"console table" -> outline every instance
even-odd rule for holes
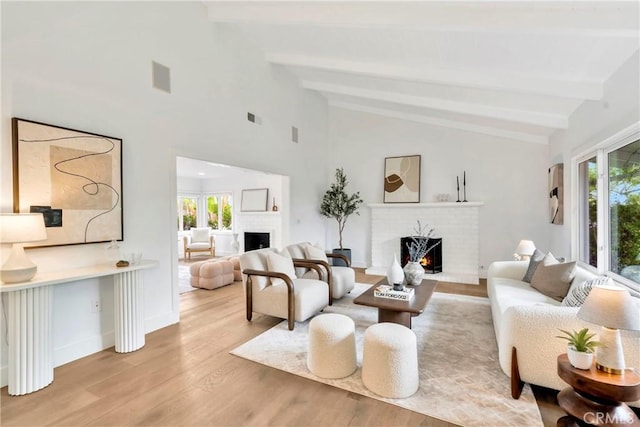
[[[121,353],[132,352],[144,346],[145,340],[143,306],[143,285],[142,270],[157,266],[157,261],[144,260],[137,264],[124,267],[117,267],[113,264],[103,264],[50,273],[39,273],[30,281],[21,283],[0,285],[0,293],[6,293],[8,302],[6,309],[8,330],[8,394],[13,395],[21,395],[31,393],[48,386],[53,380],[54,367],[52,322],[53,318],[53,285],[106,276],[114,276],[114,299],[115,351]]]

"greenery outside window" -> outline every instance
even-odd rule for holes
[[[595,151],[588,153],[577,160],[577,211],[578,215],[577,228],[577,256],[578,260],[597,269],[598,273],[606,273],[637,288],[640,283],[640,131],[637,126],[619,134],[602,144]]]
[[[198,197],[190,196],[178,196],[177,200],[178,218],[178,231],[189,230],[193,227],[197,227]]]
[[[233,214],[232,193],[221,193],[206,196],[207,220],[207,224],[215,230],[232,230],[232,218]]]

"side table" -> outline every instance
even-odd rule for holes
[[[582,370],[574,368],[570,363],[566,354],[558,355],[557,364],[558,374],[562,380],[571,385],[558,394],[557,399],[560,407],[572,416],[584,423],[597,426],[628,426],[640,427],[640,420],[625,402],[640,400],[640,374],[632,369],[627,369],[623,375],[615,375],[597,370],[594,363],[589,370]]]

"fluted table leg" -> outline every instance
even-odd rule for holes
[[[7,309],[8,337],[8,394],[13,395],[21,395],[33,392],[48,386],[53,380],[54,376],[53,343],[52,335],[53,287],[46,286],[7,292],[8,305]]]
[[[115,294],[114,302],[115,308],[115,351],[121,353],[131,352],[139,349],[144,346],[145,342],[144,320],[143,307],[143,286],[142,273],[139,269],[134,271],[127,271],[116,274],[114,278]]]

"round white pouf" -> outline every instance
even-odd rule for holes
[[[381,396],[391,398],[405,398],[411,396],[419,389],[419,379],[417,355],[417,345],[415,333],[405,326],[393,323],[380,323],[371,326],[365,331],[364,342],[362,376],[363,383],[371,391]]]
[[[307,365],[310,371],[317,376],[330,379],[341,378],[351,375],[357,369],[357,363],[355,337],[355,326],[353,320],[345,315],[331,313],[317,316],[312,319],[309,325],[309,335]]]

